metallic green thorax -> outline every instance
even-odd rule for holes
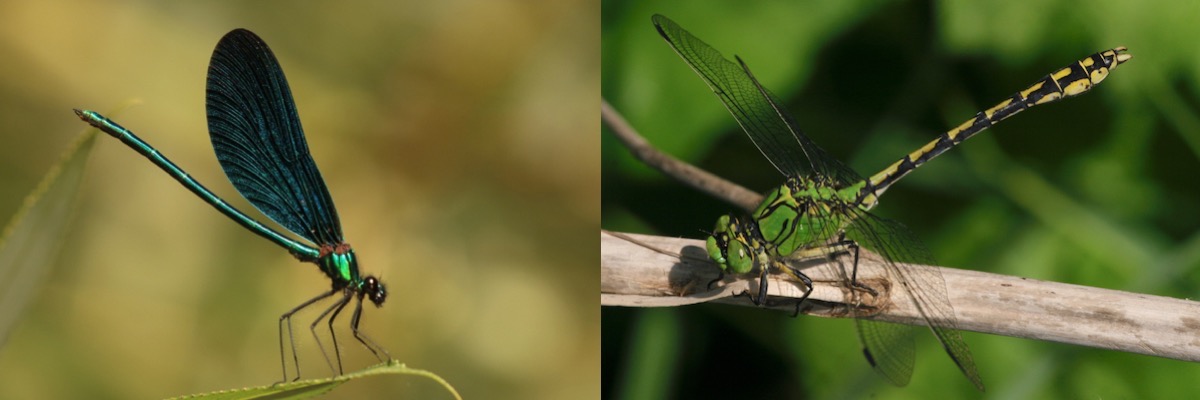
[[[343,288],[349,286],[357,286],[361,284],[362,280],[360,277],[356,256],[349,244],[343,243],[336,246],[322,246],[320,256],[316,262],[320,268],[327,276],[333,280],[333,284],[335,288]]]

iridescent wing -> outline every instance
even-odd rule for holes
[[[259,37],[247,30],[238,29],[230,32],[221,39],[213,53],[208,71],[206,104],[210,137],[218,159],[227,176],[239,192],[264,214],[289,230],[319,245],[342,243],[343,239],[339,219],[329,192],[309,151],[287,81],[273,53]]]

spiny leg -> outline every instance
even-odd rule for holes
[[[336,309],[341,309],[338,307],[343,307],[348,301],[352,293],[346,292],[342,298],[330,306],[317,317],[310,326],[310,331],[317,343],[329,367],[340,375],[340,357],[339,360],[339,369],[335,370],[326,350],[324,348],[323,344],[315,330],[316,325],[326,318],[325,317]],[[335,349],[337,348],[336,337],[333,337]]]
[[[759,276],[759,286],[757,295],[751,295],[747,289],[736,296],[747,295],[756,306],[762,306],[767,303],[767,299],[770,267],[765,266],[761,266]],[[796,269],[781,262],[773,260],[771,262],[775,268],[786,272],[790,275],[802,281],[806,288],[805,294],[797,300],[797,314],[798,316],[799,305],[811,295],[813,288],[811,279],[805,274]]]
[[[385,361],[379,354],[381,351],[390,361],[391,357],[387,350],[377,344],[364,333],[361,332],[358,328],[362,310],[362,299],[360,296],[351,320],[351,327],[356,339],[371,351],[380,361]]]
[[[761,306],[765,304],[768,287],[768,280],[769,268],[765,266],[760,266],[759,283],[759,288],[757,296],[750,297],[752,301],[756,306]],[[748,294],[748,290],[744,292]]]
[[[297,312],[305,308],[338,292],[341,289],[335,289],[305,301],[298,306],[280,316],[279,324],[279,337],[281,360],[281,364],[283,372],[283,380],[279,382],[286,382],[286,367],[285,354],[283,343],[283,329],[284,323],[286,320],[288,335],[288,340],[291,345],[294,362],[297,374],[294,380],[298,380],[300,376],[300,371],[291,321],[291,317]]]
[[[339,303],[336,309],[328,320],[328,326],[335,351],[335,356],[338,361],[338,370],[339,375],[344,374],[342,363],[340,356],[340,347],[336,339],[336,335],[333,328],[333,324],[339,314],[349,302],[354,292],[347,292],[345,297]]]
[[[812,293],[814,289],[812,281],[809,277],[798,269],[784,263],[779,263],[777,267],[786,272],[791,276],[798,279],[806,286],[806,290],[803,296],[796,300],[795,309],[792,317],[797,317],[800,312],[800,307],[804,302]]]
[[[860,254],[860,247],[857,242],[852,239],[847,239],[844,232],[839,234],[838,239],[833,245],[836,246],[843,246],[846,248],[845,253],[852,254],[853,256],[849,286],[852,288],[857,288],[867,292],[874,296],[878,296],[878,292],[874,289],[866,285],[861,283],[857,280],[857,276]],[[835,258],[839,252],[835,252],[830,255]]]

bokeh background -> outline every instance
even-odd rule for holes
[[[906,223],[929,246],[941,265],[1178,298],[1200,298],[1200,192],[1196,176],[1200,146],[1200,55],[1194,43],[1200,32],[1200,4],[1168,1],[1049,1],[1031,2],[994,1],[688,2],[605,2],[602,6],[602,95],[656,146],[671,154],[760,192],[782,182],[714,95],[657,34],[649,17],[661,12],[726,55],[741,55],[762,83],[780,97],[813,140],[863,174],[872,173],[1054,70],[1096,51],[1125,45],[1135,57],[1094,91],[1082,97],[1031,109],[976,137],[911,174],[887,193],[876,212]],[[893,388],[873,373],[862,358],[850,320],[829,320],[723,305],[705,305],[670,309],[602,309],[602,392],[608,398],[979,398],[928,334],[919,339],[916,370],[908,388]],[[1037,341],[966,332],[990,398],[1166,398],[1200,390],[1200,366],[1187,362]],[[638,164],[606,131],[602,136],[602,228],[696,238],[734,207],[696,192]]]
[[[107,112],[134,98],[141,102],[113,116],[235,206],[259,216],[227,181],[210,148],[204,115],[204,88],[208,59],[219,38],[234,27],[251,28],[271,46],[287,74],[315,158],[337,204],[346,236],[358,251],[364,272],[382,276],[391,291],[385,307],[365,309],[361,327],[400,361],[441,375],[469,398],[586,398],[598,395],[599,337],[595,233],[599,195],[597,7],[590,1],[258,1],[161,2],[51,0],[0,4],[0,211],[9,216],[84,126],[71,112],[72,107]],[[267,384],[280,379],[276,325],[280,313],[327,289],[330,282],[318,270],[226,219],[137,154],[111,138],[101,136],[92,156],[72,229],[44,286],[0,351],[0,398],[151,398]],[[388,376],[353,381],[334,391],[337,398],[450,398],[441,388],[423,378]],[[306,328],[300,328],[300,357],[307,378],[331,375]],[[347,370],[358,370],[377,361],[351,339],[345,318],[339,324]],[[298,329],[316,316],[319,310],[297,316]]]

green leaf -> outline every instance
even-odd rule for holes
[[[5,343],[12,328],[41,286],[57,256],[61,241],[71,220],[71,216],[82,179],[84,169],[98,131],[94,129],[88,129],[75,140],[33,191],[26,198],[22,206],[0,237],[0,344]]]
[[[176,399],[195,399],[218,400],[251,399],[300,399],[313,397],[327,393],[339,385],[348,381],[374,375],[385,374],[413,375],[426,377],[439,383],[458,400],[462,398],[455,389],[439,376],[427,371],[410,368],[396,360],[391,360],[357,372],[328,378],[314,379],[249,388],[225,390],[214,392],[177,397]]]

